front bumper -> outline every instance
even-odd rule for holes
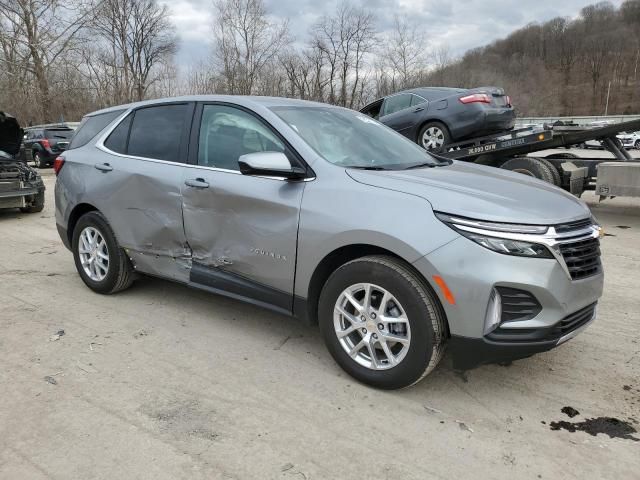
[[[575,337],[590,325],[596,319],[596,305],[593,304],[560,321],[553,327],[538,329],[532,333],[530,337],[540,337],[527,340],[522,338],[517,341],[496,341],[490,335],[479,339],[460,336],[452,336],[448,344],[448,350],[452,357],[454,370],[468,370],[484,364],[501,363],[529,357],[535,354],[550,350]],[[566,328],[561,325],[566,322],[570,324]]]
[[[444,279],[455,300],[455,304],[450,304],[437,286],[432,283],[446,314],[451,338],[449,349],[458,368],[469,368],[478,364],[499,362],[522,358],[551,349],[576,335],[595,318],[595,313],[569,331],[564,333],[555,331],[562,322],[581,311],[594,305],[602,294],[604,276],[602,272],[579,280],[571,280],[557,259],[528,258],[497,254],[465,238],[460,237],[415,262],[415,266],[425,278],[431,281],[434,275],[439,275]],[[500,332],[511,332],[517,335],[500,337],[497,331],[485,336],[485,318],[494,286],[526,291],[535,297],[542,309],[533,318],[501,324],[507,328],[499,328]]]

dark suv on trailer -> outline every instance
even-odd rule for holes
[[[59,154],[66,150],[69,145],[70,140],[74,132],[72,128],[65,126],[52,126],[48,127],[32,127],[25,129],[25,135],[21,155],[24,162],[33,161],[36,167],[40,168],[51,165]]]

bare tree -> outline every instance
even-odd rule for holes
[[[228,93],[239,94],[252,94],[258,78],[265,68],[267,64],[275,60],[279,52],[290,43],[287,21],[280,23],[269,21],[263,0],[214,0],[214,6],[216,17],[214,29],[215,45],[215,55],[222,70],[222,74],[225,80]]]
[[[14,68],[12,75],[16,72],[15,68],[23,68],[34,76],[38,90],[41,116],[44,120],[50,120],[52,115],[49,72],[70,49],[75,38],[91,18],[92,10],[83,2],[63,0],[0,0],[0,16],[3,24],[8,26],[12,38],[8,40],[3,32],[2,49],[6,48],[9,55],[5,54],[3,64],[11,63]]]
[[[311,46],[322,53],[327,65],[328,70],[329,102],[334,103],[352,108],[360,102],[358,92],[362,91],[363,72],[366,55],[372,52],[377,40],[373,15],[362,8],[352,6],[348,3],[343,3],[338,6],[334,15],[323,17],[314,28],[314,35]]]
[[[425,53],[428,49],[426,43],[426,38],[424,32],[417,24],[413,22],[407,17],[401,17],[396,15],[394,18],[393,28],[387,42],[382,54],[392,73],[392,84],[394,89],[400,89],[408,87],[415,79],[416,75],[421,71],[425,69],[427,65],[427,58]]]
[[[163,75],[169,72],[168,66],[177,47],[176,39],[173,27],[169,20],[169,15],[166,5],[159,5],[156,0],[103,0],[92,29],[102,38],[103,45],[98,61],[106,68],[104,73],[111,75],[115,100],[120,101],[141,100],[145,98],[148,90],[157,82],[164,79]]]

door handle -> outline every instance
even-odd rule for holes
[[[209,183],[204,180],[205,179],[199,178],[195,178],[197,179],[187,179],[184,184],[190,187],[202,189],[207,188],[209,187]]]
[[[95,164],[94,167],[99,170],[103,172],[108,172],[113,170],[113,167],[108,163],[104,163],[102,164]]]
[[[422,111],[425,109],[422,107],[417,107],[412,111],[415,113],[417,113]]]

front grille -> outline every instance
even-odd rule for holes
[[[599,238],[588,238],[588,239],[567,243],[560,244],[560,250],[572,279],[573,280],[579,280],[596,274],[600,272],[601,265],[600,258]]]
[[[590,226],[593,224],[591,218],[588,218],[580,220],[555,226],[556,233],[561,234],[567,233],[575,230],[579,230]]]
[[[528,320],[533,318],[541,311],[542,307],[536,298],[529,292],[522,290],[504,287],[496,287],[501,299],[501,322],[506,322],[520,320]]]

